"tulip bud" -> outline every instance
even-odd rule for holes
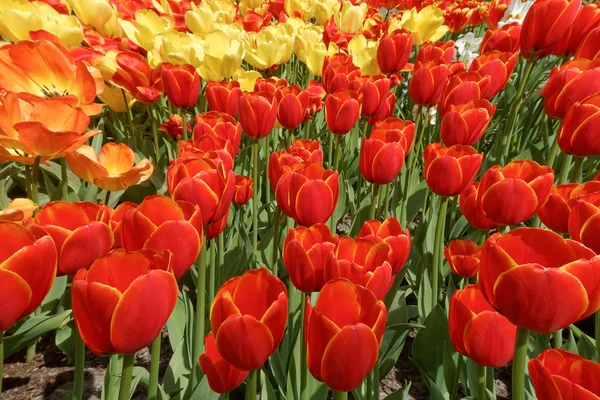
[[[253,182],[252,178],[246,176],[238,175],[235,182],[235,193],[233,199],[233,203],[237,205],[243,205],[247,203],[252,198],[253,194]]]
[[[518,59],[518,53],[503,53],[494,51],[486,53],[475,58],[472,62],[468,71],[477,72],[483,77],[489,76],[490,80],[489,85],[483,94],[483,98],[490,99],[500,92],[505,86],[509,80],[513,72]]]
[[[474,242],[469,240],[452,240],[447,247],[444,247],[444,255],[453,273],[465,278],[472,278],[476,277],[481,257],[481,247]]]
[[[423,154],[425,163],[424,168],[424,177],[430,189],[435,193],[441,196],[448,197],[460,194],[467,186],[473,182],[481,166],[483,159],[483,153],[478,154],[476,149],[470,146],[456,145],[447,148],[439,143],[434,143],[427,146]]]
[[[570,183],[568,184],[560,184],[552,188],[546,204],[539,210],[538,215],[543,224],[552,230],[564,233],[568,233],[568,222],[571,211],[571,201],[569,201],[572,193],[579,185],[575,183]]]
[[[209,81],[206,87],[206,96],[208,107],[211,111],[216,111],[228,114],[234,118],[238,115],[239,99],[242,94],[240,87],[239,82],[235,81],[225,82],[221,82]]]
[[[266,92],[256,92],[252,93],[244,92],[239,100],[239,119],[243,130],[246,135],[251,138],[257,140],[268,135],[272,130],[275,124],[277,117],[277,100],[273,94]]]
[[[590,3],[579,8],[576,16],[573,22],[569,27],[566,34],[562,36],[558,42],[554,46],[552,53],[561,58],[570,58],[576,51],[582,39],[586,37],[593,29],[599,26],[600,22],[600,5],[596,3]]]
[[[450,77],[443,90],[439,106],[439,112],[442,117],[449,110],[451,105],[456,105],[465,104],[471,101],[482,99],[489,89],[491,82],[491,76],[483,76],[476,72],[460,72]]]
[[[480,54],[485,54],[489,52],[495,51],[516,53],[519,50],[521,27],[519,23],[516,22],[504,25],[500,28],[485,31],[485,33],[480,46]]]
[[[434,60],[423,63],[419,62],[416,63],[413,75],[410,81],[408,90],[411,98],[415,104],[426,106],[432,106],[438,104],[449,75],[449,65],[443,59],[439,58]]]
[[[451,146],[457,144],[468,145],[472,145],[480,139],[484,134],[497,108],[487,100],[474,100],[468,103],[459,105],[451,105],[449,111],[443,116],[440,128],[440,133],[442,140],[446,145]]]
[[[412,34],[405,30],[401,29],[395,31],[388,35],[384,35],[380,40],[377,51],[377,63],[382,73],[386,74],[397,73],[401,71],[407,63],[411,53],[413,44]]]
[[[355,125],[360,117],[361,107],[363,96],[355,91],[343,90],[339,90],[334,93],[327,96],[325,105],[326,121],[328,127],[331,132],[335,134],[342,135],[347,134]]]
[[[200,76],[194,67],[189,64],[178,66],[168,63],[163,63],[161,75],[165,92],[169,101],[177,108],[190,108],[195,106],[200,92]]]
[[[600,26],[591,31],[580,43],[575,53],[574,58],[584,58],[592,60],[600,57]]]
[[[377,220],[365,221],[357,237],[370,239],[387,243],[391,249],[390,262],[392,269],[392,275],[396,275],[405,265],[409,255],[411,246],[411,242],[410,233],[408,229],[403,230],[398,220],[393,217],[388,217],[383,223]]]
[[[418,53],[414,64],[419,63],[425,64],[429,62],[440,58],[444,60],[446,64],[450,64],[454,60],[455,46],[454,41],[450,41],[446,42],[435,42],[437,43],[428,42],[424,42]]]

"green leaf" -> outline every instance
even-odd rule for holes
[[[42,312],[49,312],[55,309],[58,305],[61,299],[66,292],[67,284],[67,276],[61,276],[56,278],[50,291],[44,299],[41,305]]]
[[[34,316],[29,318],[13,335],[9,336],[4,339],[4,358],[6,358],[25,347],[32,341],[42,336],[63,326],[69,321],[71,314],[71,310],[67,310],[59,314],[51,316]]]
[[[50,174],[59,181],[61,180],[61,168],[59,164],[54,162],[50,162],[45,164],[44,163],[40,164],[40,169]],[[69,187],[75,192],[79,192],[81,185],[81,180],[77,176],[72,173],[70,169],[67,169],[67,179]]]
[[[396,392],[392,393],[385,397],[385,400],[407,400],[411,385],[411,382],[407,382],[405,381],[400,390]]]
[[[216,393],[211,390],[208,384],[208,380],[205,376],[201,381],[188,400],[224,400],[228,398],[224,395],[221,395]]]

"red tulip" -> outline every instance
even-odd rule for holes
[[[425,64],[432,61],[439,59],[443,59],[447,65],[451,63],[454,57],[455,50],[455,46],[454,41],[450,41],[446,42],[435,42],[437,43],[427,42],[423,43],[422,47],[420,48],[415,61],[415,67],[416,63],[420,63]]]
[[[326,261],[330,253],[334,251],[339,239],[337,235],[334,236],[326,224],[316,224],[308,228],[305,227],[291,228],[285,240],[283,250],[283,262],[288,272],[290,279],[296,288],[304,293],[310,293],[316,291],[320,291],[326,281],[324,273]]]
[[[282,79],[277,77],[265,78],[261,78],[259,77],[254,84],[254,88],[253,92],[264,92],[276,95],[277,92],[286,88],[288,88],[288,83],[286,79]]]
[[[462,213],[465,217],[470,225],[481,230],[489,230],[498,227],[498,224],[487,218],[479,206],[477,202],[479,182],[473,182],[460,194],[459,201],[459,205]]]
[[[240,18],[242,22],[243,29],[247,32],[258,32],[268,25],[272,18],[272,14],[267,11],[262,15],[254,11],[249,10]]]
[[[597,134],[600,127],[600,91],[599,93],[573,105],[567,113],[558,133],[558,142],[559,146],[563,152],[580,157],[600,155],[600,141]]]
[[[382,73],[386,74],[399,73],[405,66],[409,59],[413,44],[412,34],[404,29],[398,29],[389,34],[384,35],[379,42],[377,50],[377,63]]]
[[[431,190],[438,195],[448,197],[460,194],[467,186],[473,182],[481,166],[483,159],[483,153],[478,154],[476,149],[470,146],[456,145],[447,148],[439,143],[433,143],[426,147],[423,154],[425,163],[424,168],[424,177]]]
[[[450,108],[443,117],[440,126],[440,133],[442,140],[446,145],[451,146],[457,144],[468,145],[472,145],[482,138],[496,110],[495,106],[491,104],[488,100],[483,99],[481,100],[473,100],[468,103],[459,105],[451,105]]]
[[[488,239],[483,247],[478,280],[484,295],[489,302],[511,322],[519,327],[543,334],[552,333],[592,314],[600,307],[600,258],[590,249],[572,240],[564,239],[559,235],[549,230],[538,228],[517,228],[503,235],[495,234]]]
[[[583,38],[585,38],[592,30],[600,25],[600,5],[596,3],[590,3],[579,8],[576,16],[573,22],[569,27],[566,34],[561,37],[554,47],[552,53],[562,58],[570,58],[576,51]]]
[[[242,92],[240,88],[239,82],[235,81],[225,82],[221,82],[209,81],[206,87],[206,97],[208,108],[212,111],[216,111],[228,114],[233,117],[236,117],[238,113],[239,99],[242,95]]]
[[[104,218],[102,213],[98,214],[92,218],[85,211],[85,203],[72,203],[61,201],[55,201],[47,204],[40,209],[35,218],[37,227],[41,228],[51,236],[56,246],[59,256],[58,270],[60,274],[73,275],[81,268],[89,268],[95,259],[106,253],[112,248],[114,241],[113,233],[108,225],[108,218]]]
[[[216,346],[218,351],[224,359],[236,368],[247,371],[259,369],[277,348],[282,340],[285,330],[288,312],[288,298],[285,285],[276,277],[270,274],[266,268],[249,270],[241,276],[235,277],[226,282],[217,293],[210,309],[210,325],[216,339]]]
[[[175,140],[179,140],[184,137],[183,130],[183,121],[180,115],[173,114],[169,119],[159,126],[158,130],[164,132],[170,139]],[[186,127],[188,132],[192,131],[191,125],[186,121]]]
[[[498,224],[510,226],[526,221],[540,210],[548,199],[554,180],[554,174],[552,168],[540,165],[533,160],[518,160],[511,162],[504,167],[498,166],[492,167],[485,172],[478,190],[477,201],[480,209],[486,217]]]
[[[355,78],[361,76],[360,68],[352,63],[352,57],[342,53],[338,53],[330,57],[326,57],[322,69],[322,81],[324,89],[328,94],[332,94],[339,90],[347,90],[351,81]]]
[[[188,158],[207,159],[212,161],[216,164],[222,165],[227,172],[233,169],[234,163],[232,153],[234,153],[233,147],[230,142],[222,139],[207,135],[203,135],[187,141],[179,140],[179,158]]]
[[[177,108],[189,108],[194,107],[197,101],[201,86],[200,81],[200,77],[195,67],[189,64],[178,66],[168,63],[163,63],[162,66],[161,76],[165,92],[169,101]]]
[[[110,80],[115,84],[125,89],[137,100],[143,103],[148,104],[155,102],[160,97],[163,92],[163,83],[161,79],[161,66],[154,69],[150,67],[146,58],[140,54],[130,51],[123,51],[116,56],[117,70]]]
[[[233,203],[237,205],[243,205],[247,203],[252,198],[253,194],[253,179],[247,176],[237,175],[235,183],[235,193],[233,199]]]
[[[326,121],[328,127],[331,132],[335,134],[342,135],[346,134],[356,125],[361,113],[361,105],[363,96],[355,91],[339,90],[334,93],[327,96],[325,105]]]
[[[518,59],[518,53],[492,51],[494,52],[488,52],[475,58],[468,71],[477,72],[483,77],[490,76],[490,83],[487,89],[483,94],[483,98],[490,99],[500,92],[505,86],[509,80],[513,72]]]
[[[519,49],[520,41],[521,26],[517,21],[512,23],[503,25],[501,28],[494,29],[486,31],[480,46],[480,54],[485,54],[489,52],[495,51],[516,53]]]
[[[200,367],[206,376],[210,387],[213,391],[220,394],[224,394],[240,386],[248,376],[249,372],[238,369],[231,364],[220,355],[217,349],[214,335],[211,331],[204,339],[205,347],[205,353],[199,357],[199,363]]]
[[[354,79],[349,85],[350,91],[355,91],[362,95],[362,101],[360,104],[360,116],[370,117],[374,115],[380,107],[382,103],[386,102],[387,98],[390,93],[390,88],[391,84],[389,79],[383,75],[377,75],[373,76],[365,76]],[[327,111],[327,102],[330,96],[326,100],[326,113]],[[335,92],[332,96],[336,96]]]
[[[325,382],[332,390],[343,392],[349,391],[358,387],[376,363],[386,323],[386,308],[382,301],[378,301],[371,292],[344,279],[327,282],[319,294],[316,304],[313,309],[307,297],[305,325],[305,339],[307,350],[307,367],[315,379]]]
[[[451,297],[449,309],[449,327],[451,341],[455,349],[460,353],[470,358],[479,365],[495,368],[503,367],[512,360],[516,335],[516,327],[503,316],[494,310],[484,297],[478,285],[468,285],[463,289],[455,291]]]
[[[444,255],[452,272],[462,277],[468,278],[472,278],[476,277],[480,263],[481,251],[481,246],[470,240],[452,240],[447,247],[444,247]]]
[[[600,195],[599,182],[591,181],[579,186],[572,191],[571,197],[567,203],[571,206],[571,211],[568,218],[568,231],[572,239],[582,243],[597,252],[600,251],[600,242],[598,234],[600,230],[600,221],[599,217],[600,213]]]
[[[449,64],[441,58],[435,59],[424,63],[416,62],[414,72],[409,84],[409,94],[414,103],[419,105],[430,106],[436,105],[440,100],[444,86],[445,86],[449,75]]]
[[[385,100],[381,102],[377,110],[372,116],[368,118],[367,123],[373,125],[386,119],[391,117],[394,114],[397,98],[394,92],[390,92]]]
[[[288,87],[279,89],[274,93],[278,103],[277,118],[278,121],[281,126],[289,130],[293,130],[299,127],[305,119],[310,99],[310,95],[308,91],[302,91],[298,85],[293,85]]]
[[[580,356],[560,349],[551,349],[543,352],[536,358],[529,361],[528,368],[537,398],[543,400],[559,400],[570,399],[593,400],[600,398],[600,386],[597,379],[600,373],[600,364],[587,360]]]
[[[305,118],[303,122],[307,122],[309,120],[318,112],[324,107],[324,103],[323,99],[327,93],[322,85],[315,80],[311,80],[308,86],[304,91],[308,93],[309,97]]]
[[[600,27],[597,27],[589,32],[589,33],[580,43],[575,53],[574,58],[586,58],[591,60],[596,59],[600,57]]]
[[[209,136],[216,139],[222,149],[226,149],[231,154],[232,158],[236,157],[240,147],[242,135],[242,127],[230,114],[215,111],[211,111],[196,116],[193,134],[193,140],[197,141],[204,136]]]
[[[568,221],[571,210],[571,205],[569,201],[571,194],[578,185],[574,183],[562,184],[552,187],[550,194],[546,203],[538,212],[538,216],[543,224],[552,230],[564,233],[568,233]]]
[[[411,245],[410,233],[408,229],[403,230],[398,220],[393,217],[389,217],[382,223],[377,220],[365,221],[358,235],[359,238],[366,238],[377,242],[382,241],[388,244],[391,249],[390,263],[392,268],[392,275],[396,275],[404,266],[409,256]]]
[[[535,2],[529,10],[523,22],[520,39],[520,46],[522,55],[526,58],[535,57],[543,57],[551,54],[553,48],[568,32],[574,21],[582,0],[541,0]]]
[[[210,240],[215,238],[219,236],[224,230],[227,225],[229,214],[229,208],[225,215],[220,219],[206,226],[205,230],[206,240]]]
[[[239,100],[239,119],[243,130],[246,135],[251,138],[257,140],[268,135],[272,130],[275,124],[277,117],[277,100],[273,94],[266,92],[252,92],[254,93],[244,92]]]
[[[137,204],[126,201],[117,206],[111,216],[108,223],[112,230],[113,231],[114,239],[113,249],[122,248],[120,239],[121,237],[121,223],[124,216],[128,211],[137,208]]]
[[[159,334],[174,309],[178,296],[178,289],[176,280],[169,265],[170,255],[168,251],[156,252],[144,250],[129,253],[123,250],[114,250],[95,261],[88,270],[82,269],[74,276],[71,290],[73,313],[77,329],[87,347],[97,355],[116,353],[123,354],[132,354],[151,344]]]
[[[458,105],[468,103],[471,101],[482,99],[489,89],[491,82],[491,76],[483,76],[476,72],[462,72],[451,76],[446,84],[442,93],[439,108],[440,115],[444,116],[447,111],[449,111],[451,105]]]
[[[273,152],[269,159],[268,172],[268,176],[272,190],[275,192],[278,182],[282,175],[286,172],[298,169],[303,167],[303,163],[308,162],[314,162],[322,164],[323,158],[323,152],[319,141],[301,140],[295,139],[293,143],[289,148],[280,150],[279,152]]]
[[[0,237],[2,237],[2,245],[0,249],[0,305],[0,332],[6,331],[18,321],[38,308],[52,287],[57,270],[57,251],[51,236],[37,236],[20,224],[6,221],[0,221]]]
[[[332,215],[337,204],[339,189],[338,172],[324,169],[321,165],[315,162],[311,162],[294,171],[285,172],[278,181],[275,192],[277,202],[283,213],[292,218],[299,224],[306,226],[310,226],[316,223],[325,223]]]

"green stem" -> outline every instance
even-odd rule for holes
[[[106,374],[108,374],[108,378],[106,381],[105,393],[107,394],[106,398],[112,399],[115,392],[116,377],[120,370],[117,366],[121,363],[120,357],[123,357],[119,354],[115,354],[110,357],[109,365],[107,369]]]
[[[75,341],[75,359],[74,372],[73,395],[73,400],[83,400],[84,372],[85,374],[85,345],[79,332],[76,328],[74,331]]]
[[[195,327],[193,347],[193,360],[198,360],[203,351],[203,344],[205,329],[205,319],[206,308],[205,306],[206,296],[206,238],[204,235],[198,262],[198,273],[196,283],[196,302]],[[195,368],[192,373],[192,376],[190,388],[190,394],[194,390],[196,386],[200,381],[200,368]]]
[[[304,140],[309,140],[310,138],[310,132],[312,124],[312,120],[310,120],[306,122],[306,125],[304,131]]]
[[[329,143],[328,160],[328,164],[330,167],[331,168],[332,167],[332,163],[334,148],[334,143],[333,139],[334,135],[332,132],[329,136]]]
[[[216,284],[219,288],[223,282],[224,257],[225,253],[224,252],[224,233],[221,233],[218,237],[218,263],[217,276],[217,280]]]
[[[105,199],[104,203],[105,205],[109,205],[110,198],[111,194],[111,191],[106,191]]]
[[[180,112],[182,121],[183,135],[183,139],[186,141],[190,140],[189,139],[187,128],[186,119],[187,119],[186,116],[185,111],[182,107],[180,110]]]
[[[26,191],[27,196],[30,200],[32,198],[31,185],[31,166],[26,165],[25,168],[25,175],[26,181],[25,179]]]
[[[68,195],[69,191],[68,186],[67,169],[67,165],[66,160],[63,156],[60,160],[61,172],[61,182],[62,200],[68,201]]]
[[[571,183],[581,183],[582,179],[582,170],[584,159],[583,157],[575,157],[574,167],[573,168],[571,176]]]
[[[0,399],[2,395],[2,382],[3,378],[4,360],[4,332],[0,330]]]
[[[383,191],[380,191],[380,192],[379,196],[380,200],[378,208],[378,217],[384,219],[387,217],[389,202],[389,196],[391,189],[391,184],[387,184],[383,186]]]
[[[558,184],[563,184],[567,182],[567,179],[570,168],[572,157],[573,159],[572,155],[568,154],[564,154],[563,165],[562,163]]]
[[[274,276],[278,276],[278,252],[280,243],[279,236],[279,229],[281,214],[280,208],[277,205],[274,218],[275,219],[274,224],[274,238],[272,256],[272,270]]]
[[[600,311],[595,312],[595,344],[596,350],[600,360]],[[1,361],[1,356],[0,359]]]
[[[160,154],[157,128],[153,114],[152,105],[148,103],[147,107],[147,111],[150,119],[153,137],[156,162],[157,166],[160,159]]]
[[[442,248],[443,250],[445,225],[448,199],[447,197],[441,197],[440,202],[440,206],[436,225],[434,247],[434,257],[432,265],[431,279],[432,285],[432,309],[437,305],[439,297],[439,276],[443,259]]]
[[[558,154],[560,149],[558,145],[558,135],[557,137],[554,141],[549,153],[546,161],[546,165],[551,166],[549,167],[553,168],[554,162]]]
[[[133,370],[133,366],[135,358],[135,353],[131,354],[125,355],[124,354],[123,361],[119,394],[118,400],[130,400],[130,390],[132,378]]]
[[[421,139],[422,133],[421,126],[423,125],[420,120],[419,110],[415,118],[415,138],[412,147],[409,151],[408,158],[403,168],[404,170],[404,183],[402,193],[402,202],[400,218],[400,222],[403,227],[408,223],[407,216],[408,192],[416,156],[417,149]]]
[[[336,144],[336,148],[334,162],[334,170],[337,171],[339,167],[340,157],[341,149],[341,145],[342,135],[337,135]]]
[[[158,400],[158,386],[159,372],[161,349],[161,334],[159,333],[156,339],[152,342],[151,349],[151,357],[150,374],[148,392],[148,400]]]
[[[211,305],[215,295],[216,268],[217,268],[215,261],[216,259],[216,247],[215,249],[216,241],[212,240],[208,249],[209,259],[208,268],[209,274],[208,297],[208,303]]]
[[[554,346],[556,349],[560,349],[562,347],[563,341],[563,331],[564,330],[560,329],[553,333],[553,338]]]
[[[249,372],[249,374],[246,380],[246,387],[245,400],[256,400],[257,384],[257,376],[260,371],[261,370],[254,370]]]
[[[526,329],[518,327],[517,330],[517,336],[515,344],[514,356],[512,368],[512,396],[513,400],[525,400],[525,371],[527,360],[527,351],[529,336],[530,332]]]
[[[375,184],[373,184],[372,196],[371,201],[369,212],[367,220],[373,220],[375,217],[377,207],[378,203],[378,195],[380,187],[379,185]]]
[[[392,183],[391,183],[386,186],[386,194],[385,198],[384,207],[382,214],[382,218],[385,219],[389,216],[390,206],[390,202],[392,190]]]
[[[263,141],[264,149],[264,153],[267,161],[269,159],[271,146],[271,142],[272,134],[266,136]],[[271,200],[271,189],[269,181],[267,178],[263,179],[264,184],[266,204],[269,204]],[[268,177],[268,162],[265,162],[264,165],[263,177]],[[257,188],[257,183],[255,182],[253,187]],[[291,137],[291,131],[290,134]]]
[[[34,163],[32,169],[31,193],[31,199],[34,203],[39,205],[38,177],[40,161],[41,161],[39,156],[34,158]]]
[[[306,344],[304,340],[304,333],[302,332],[299,340],[301,348],[300,371],[301,376],[300,387],[300,400],[308,400],[308,378],[307,355],[307,349]],[[306,294],[303,293],[302,295],[300,307],[300,316],[299,321],[304,321],[306,309],[306,303],[305,298]]]
[[[486,367],[482,365],[478,365],[477,368],[477,381],[478,385],[477,396],[477,400],[484,400],[487,398],[486,393]]]
[[[127,109],[127,114],[128,120],[130,127],[130,134],[129,138],[130,143],[129,144],[134,152],[137,151],[137,138],[135,133],[135,129],[133,119],[132,113],[128,103],[127,100],[126,94],[124,89],[122,89],[122,94],[124,101],[124,103]]]
[[[253,180],[255,188],[253,192],[253,202],[252,206],[253,220],[253,261],[255,265],[258,263],[258,252],[257,248],[258,240],[258,195],[260,191],[258,183],[258,167],[259,147],[259,143],[256,139],[253,144]]]
[[[340,392],[332,391],[332,400],[348,400],[348,396],[347,392]]]

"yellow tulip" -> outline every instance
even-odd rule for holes
[[[218,80],[229,79],[241,66],[244,53],[244,47],[242,43],[243,32],[233,29],[216,31],[206,36],[205,43],[205,50],[203,64],[199,66],[199,73],[204,80]]]
[[[424,8],[419,12],[414,8],[404,13],[399,21],[396,19],[390,20],[389,33],[396,29],[403,28],[409,31],[413,34],[414,44],[419,45],[427,41],[435,41],[440,39],[447,32],[449,28],[444,25],[444,17],[442,11],[433,5]]]
[[[324,60],[328,53],[328,51],[323,41],[323,27],[312,25],[305,25],[297,30],[297,34],[295,42],[295,47],[294,51],[299,60],[305,64],[312,75],[321,76]]]
[[[379,67],[377,61],[377,55],[378,41],[372,40],[368,40],[361,34],[357,34],[348,44],[348,51],[352,58],[353,63],[360,68],[363,75],[375,75],[380,73]]]
[[[126,106],[123,96],[123,90],[120,88],[115,87],[115,88],[105,85],[103,92],[100,94],[98,96],[102,102],[106,104],[112,111],[117,112],[125,112],[133,106],[136,101],[129,92],[125,91],[126,98],[128,102]]]
[[[230,24],[234,22],[236,13],[235,6],[230,2],[222,0],[214,0],[216,1],[202,2],[198,7],[193,3],[191,4],[191,8],[185,15],[185,22],[191,32],[196,34],[205,35],[215,31],[219,26],[215,24]]]
[[[157,15],[153,10],[138,10],[135,14],[135,25],[129,21],[121,20],[120,22],[121,26],[128,38],[138,45],[149,51],[153,50],[154,46],[155,37],[160,34],[168,31],[172,29],[172,26],[168,19]]]
[[[157,65],[161,62],[167,62],[178,65],[187,64],[191,64],[197,67],[201,65],[204,59],[204,48],[205,44],[201,37],[197,35],[170,30],[158,36],[155,40],[155,50],[147,55],[150,65]]]
[[[76,16],[61,14],[45,3],[37,2],[30,2],[26,0],[2,0],[0,3],[0,36],[3,36],[15,43],[24,40],[30,40],[29,32],[40,30],[44,30],[56,36],[65,43],[69,48],[80,44],[83,40],[83,31],[80,23]]]
[[[255,10],[261,7],[261,6],[264,1],[265,0],[241,0],[239,3],[242,14],[250,10]]]
[[[265,70],[275,65],[279,65],[288,62],[291,57],[293,50],[294,35],[292,26],[284,23],[277,25],[272,25],[268,26],[259,32],[253,32],[249,33],[245,41],[245,47],[246,53],[244,59],[251,65],[257,69],[261,70]]]
[[[109,22],[117,12],[115,8],[112,7],[108,0],[67,0],[72,9],[81,22],[92,27],[97,30]]]
[[[324,0],[316,3],[315,9],[315,17],[317,21],[320,26],[324,26],[330,19],[333,15],[339,12],[340,5],[338,0]]]
[[[301,16],[302,20],[307,21],[313,18],[315,12],[316,0],[284,0],[284,9],[288,15],[294,17],[298,15]]]
[[[336,14],[336,22],[340,30],[340,31],[348,33],[356,33],[362,30],[365,17],[368,7],[366,3],[362,3],[358,5],[354,5],[349,1],[343,1],[341,12]]]
[[[239,82],[241,91],[249,91],[251,92],[254,91],[255,81],[263,76],[257,71],[247,71],[240,67],[233,76],[233,79]]]

